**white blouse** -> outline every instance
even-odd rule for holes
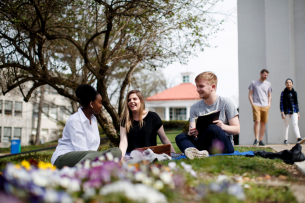
[[[64,128],[62,138],[59,139],[58,144],[55,151],[52,156],[51,163],[54,164],[57,158],[61,155],[74,151],[87,151],[91,150],[96,152],[100,144],[100,137],[97,124],[97,119],[93,114],[91,117],[91,126],[89,120],[85,115],[81,108],[79,108],[78,111],[69,117]]]

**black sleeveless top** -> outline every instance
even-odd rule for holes
[[[157,113],[149,111],[145,118],[143,120],[144,122],[142,128],[139,127],[139,121],[133,121],[133,122],[132,126],[127,134],[127,138],[128,144],[127,152],[130,152],[136,148],[140,148],[144,147],[155,146],[157,145],[157,132],[163,124],[162,125],[162,121],[160,118]],[[123,121],[121,124],[122,127],[125,127]]]

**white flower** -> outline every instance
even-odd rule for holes
[[[95,195],[96,195],[96,190],[93,188],[86,188],[85,192],[84,190],[85,194],[84,192],[83,196],[86,200],[87,199]]]
[[[174,169],[176,168],[176,162],[169,162],[168,164],[169,168],[173,170]]]
[[[188,172],[190,172],[192,170],[192,166],[187,164],[184,164],[183,166],[185,171]]]
[[[125,194],[125,196],[131,200],[136,201],[141,201],[149,203],[166,203],[167,201],[165,195],[156,190],[155,189],[145,185],[141,184],[133,184],[129,182],[125,181],[118,181],[111,184],[109,184],[100,189],[100,194],[102,195],[106,195],[114,193],[121,193]]]
[[[84,168],[86,169],[90,169],[90,160],[88,159],[86,159],[84,163]]]
[[[191,170],[190,173],[193,177],[197,177],[197,173],[193,170]]]
[[[36,184],[38,186],[44,187],[48,185],[48,181],[44,176],[40,176],[42,175],[38,173],[34,173],[33,172],[32,177],[34,184]]]
[[[114,162],[120,163],[118,162],[120,161],[118,157],[115,157],[114,160]]]
[[[60,185],[65,188],[68,188],[70,186],[71,182],[69,178],[65,177],[63,177],[60,181]]]
[[[164,185],[162,181],[161,180],[157,180],[153,185],[154,188],[159,190],[163,189]]]
[[[68,195],[65,193],[61,195],[61,199],[60,202],[63,203],[73,203],[73,199]]]
[[[135,180],[137,181],[141,181],[147,176],[145,174],[141,172],[137,172],[135,175]]]
[[[105,161],[105,159],[104,155],[102,156],[100,156],[99,159],[101,161]]]
[[[80,188],[80,183],[76,180],[71,180],[70,186],[67,188],[69,192],[76,192],[80,191],[81,187]]]
[[[143,184],[148,185],[152,185],[153,181],[154,183],[154,178],[150,177],[145,177],[142,181]]]
[[[225,175],[219,175],[217,179],[217,183],[218,182],[228,181],[229,179],[229,177]]]
[[[106,153],[107,160],[112,161],[113,161],[114,157],[113,156],[109,151],[108,153]]]
[[[46,189],[45,193],[43,197],[45,202],[58,202],[58,195],[56,191],[52,189]]]
[[[170,173],[166,172],[162,172],[160,175],[160,179],[166,184],[169,184],[173,181],[171,176]]]
[[[159,175],[160,173],[160,169],[154,166],[151,168],[153,174],[155,175]]]

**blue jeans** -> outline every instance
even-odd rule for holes
[[[219,127],[213,124],[210,124],[206,129],[206,130],[199,135],[197,140],[195,140],[193,136],[190,136],[185,133],[182,133],[176,136],[175,140],[177,145],[181,151],[182,152],[184,153],[185,149],[190,147],[194,147],[198,149],[199,150],[207,150],[210,154],[219,153],[232,153],[234,152],[234,148],[229,138],[223,130]]]

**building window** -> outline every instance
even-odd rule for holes
[[[65,106],[61,106],[59,107],[58,116],[58,120],[63,121],[64,120],[64,116],[66,109],[66,107]]]
[[[12,129],[11,127],[4,127],[3,132],[3,143],[9,143],[11,141]]]
[[[11,101],[5,101],[5,115],[8,116],[12,116],[12,112],[13,102]]]
[[[187,117],[186,112],[186,108],[175,108],[175,120],[186,120],[186,115]]]
[[[168,109],[171,111],[169,111],[170,113],[170,120],[174,120],[173,117],[174,117],[173,112],[173,108]]]
[[[15,105],[15,116],[22,116],[22,102],[17,102],[16,100]]]
[[[42,111],[42,118],[48,118],[49,114],[49,105],[47,104],[43,104]]]
[[[183,76],[183,83],[189,83],[189,76]]]
[[[57,139],[58,130],[56,129],[51,129],[50,138],[50,140],[54,140]]]
[[[37,107],[39,107],[38,104],[39,103],[34,103],[33,106],[33,118],[38,118],[38,116],[39,108]]]
[[[22,128],[14,128],[14,135],[13,139],[16,139],[21,140],[21,132]]]
[[[3,102],[4,101],[0,100],[0,114],[2,114],[2,110],[3,106],[3,104],[2,106]]]
[[[57,119],[57,106],[51,106],[50,117],[54,118],[52,119]]]

